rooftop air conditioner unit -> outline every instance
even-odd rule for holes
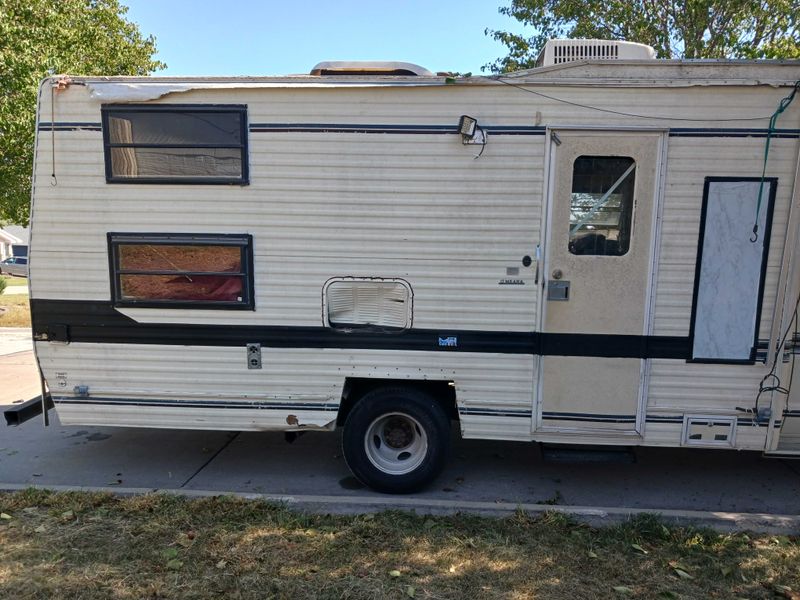
[[[537,58],[536,67],[557,65],[569,62],[584,60],[650,60],[655,59],[655,50],[650,46],[634,42],[590,39],[554,39],[547,42]]]

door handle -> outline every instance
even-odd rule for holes
[[[570,281],[564,280],[550,280],[547,285],[547,301],[568,301],[570,294]]]

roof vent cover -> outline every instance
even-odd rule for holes
[[[536,67],[551,66],[575,61],[586,60],[650,60],[655,59],[655,50],[650,46],[633,42],[609,40],[585,39],[555,39],[547,42],[537,58]]]
[[[325,61],[319,63],[312,68],[309,75],[326,76],[407,76],[434,77],[435,74],[420,66],[412,63],[391,61]]]

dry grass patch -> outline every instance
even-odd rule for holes
[[[128,598],[462,598],[565,599],[628,598],[771,598],[800,589],[800,541],[796,538],[739,534],[725,535],[711,531],[666,527],[654,517],[640,518],[622,526],[598,529],[579,524],[554,513],[533,519],[523,514],[501,520],[468,516],[428,517],[396,512],[354,516],[307,515],[263,502],[220,497],[192,500],[157,494],[124,499],[98,494],[59,494],[30,490],[0,497],[0,598],[79,598],[83,599]]]
[[[7,293],[0,296],[0,327],[31,327],[31,322],[29,300],[28,294],[11,294]],[[13,288],[7,288],[7,290],[13,290]]]

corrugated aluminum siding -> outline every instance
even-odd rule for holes
[[[528,331],[536,328],[538,295],[532,283],[533,267],[524,269],[520,262],[541,240],[545,137],[541,135],[492,135],[480,160],[475,146],[463,146],[456,134],[250,133],[251,185],[244,187],[169,185],[106,185],[100,131],[75,130],[39,133],[31,269],[33,298],[109,300],[106,231],[253,233],[255,257],[256,312],[127,309],[126,313],[141,321],[298,325],[321,325],[321,288],[328,278],[338,276],[403,277],[414,287],[414,327]],[[477,117],[481,125],[623,127],[765,127],[766,121],[713,122],[720,114],[728,118],[769,115],[787,90],[750,87],[641,88],[537,87],[539,91],[577,103],[675,118],[710,119],[690,122],[629,118],[564,104],[512,88],[486,85],[421,88],[291,89],[194,91],[163,98],[157,102],[247,104],[250,123],[290,123],[455,125],[461,113]],[[70,382],[86,382],[111,394],[123,394],[132,372],[140,389],[218,397],[309,395],[336,399],[345,374],[404,373],[407,377],[454,378],[461,407],[532,410],[535,357],[378,351],[266,351],[266,370],[247,373],[242,349],[168,348],[40,343],[36,346],[47,378],[67,369]],[[764,138],[671,138],[652,333],[659,335],[687,335],[703,182],[705,175],[759,175]],[[750,399],[763,367],[710,367],[674,361],[651,361],[649,409],[677,413],[705,408],[727,411]],[[761,334],[768,335],[797,140],[774,140],[768,175],[780,177]],[[530,438],[530,419],[463,414],[462,427],[469,437]],[[57,94],[56,122],[100,123],[100,105],[80,86]],[[681,428],[653,426],[644,443],[678,444]],[[526,286],[497,286],[509,267],[518,267]],[[256,414],[252,428],[279,426],[282,420]],[[55,142],[57,186],[50,186],[52,138]],[[50,121],[49,93],[42,96],[41,121]],[[65,415],[81,422],[89,413],[70,410]],[[781,123],[798,122],[794,106]],[[178,415],[165,421],[180,426]]]

